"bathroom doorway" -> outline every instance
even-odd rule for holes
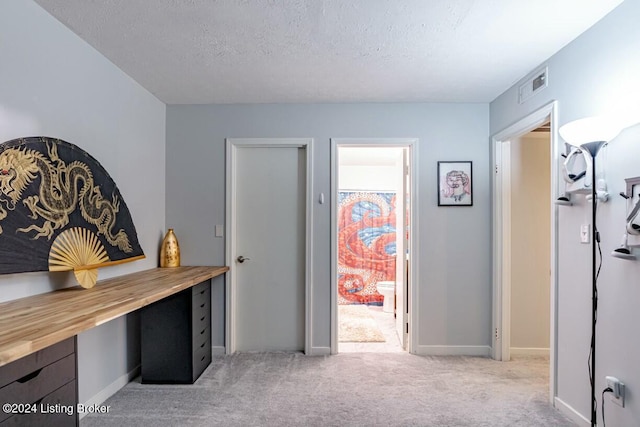
[[[410,146],[380,144],[364,145],[338,144],[335,150],[335,172],[336,182],[334,194],[334,221],[335,307],[334,321],[337,327],[332,329],[337,338],[332,340],[336,352],[401,352],[408,349],[409,324],[409,238],[411,210],[409,161],[411,153]]]

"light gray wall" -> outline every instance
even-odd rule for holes
[[[528,349],[549,350],[550,302],[550,251],[551,245],[550,232],[551,228],[550,201],[550,139],[548,133],[531,133],[511,140],[511,335],[510,345],[513,351]]]
[[[558,125],[586,116],[600,114],[630,115],[640,120],[640,28],[637,21],[640,14],[640,2],[627,0],[584,34],[548,60],[550,86],[522,105],[517,104],[517,84],[491,103],[491,134],[496,133],[550,101],[558,100]],[[597,347],[596,387],[599,392],[606,387],[605,375],[615,375],[627,384],[629,393],[625,409],[610,404],[606,406],[607,424],[625,426],[640,425],[640,402],[633,390],[640,388],[640,342],[635,331],[640,321],[640,281],[640,263],[615,259],[609,255],[620,243],[625,215],[625,203],[618,193],[625,190],[624,178],[640,176],[640,125],[627,128],[597,159],[604,167],[611,200],[599,206],[598,225],[601,234],[603,259],[599,283],[599,301]],[[590,205],[580,196],[573,207],[559,207],[558,358],[558,397],[588,419],[590,411],[590,390],[587,366],[591,328],[591,264],[590,245],[579,244],[579,224],[590,222]]]
[[[420,234],[421,258],[417,260],[420,272],[419,295],[421,308],[419,345],[470,346],[490,346],[491,299],[489,251],[489,225],[488,108],[487,104],[340,104],[292,105],[271,105],[167,106],[167,226],[175,229],[180,240],[182,260],[186,264],[224,265],[224,238],[214,238],[214,224],[225,224],[225,137],[314,137],[314,193],[330,194],[330,137],[370,137],[375,138],[416,137],[420,140],[418,149],[419,161]],[[330,205],[314,204],[313,315],[312,347],[330,347]],[[436,176],[436,160],[472,160],[474,164],[474,207],[437,208]],[[224,303],[223,280],[214,281],[213,302],[213,345],[224,346]]]
[[[157,266],[157,249],[164,229],[165,175],[165,106],[82,40],[30,0],[2,0],[0,7],[0,141],[7,141],[18,137],[44,135],[63,139],[79,146],[97,159],[114,179],[131,213],[146,259],[120,266],[100,269],[99,278],[106,278]],[[81,402],[85,402],[139,365],[138,323],[137,316],[128,316],[113,321],[79,335],[79,390]],[[0,276],[0,301],[6,301],[75,284],[71,273],[26,273]]]

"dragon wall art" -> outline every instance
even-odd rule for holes
[[[117,187],[109,175],[96,159],[75,145],[61,140],[47,137],[30,137],[17,139],[0,144],[0,274],[40,271],[58,271],[73,270],[78,281],[84,287],[90,288],[96,283],[98,267],[144,258],[130,213]]]

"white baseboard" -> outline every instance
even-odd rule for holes
[[[554,399],[554,406],[562,413],[579,425],[590,426],[591,422],[572,407],[556,396]]]
[[[139,365],[128,373],[123,375],[110,384],[88,400],[82,404],[86,406],[100,405],[104,402],[128,383],[140,375],[140,365]],[[79,418],[81,419],[89,413],[80,413]]]
[[[223,346],[212,346],[212,356],[222,356],[226,355],[226,348]]]
[[[418,345],[416,353],[418,355],[443,356],[473,356],[490,357],[491,353],[491,346],[455,346],[433,345]]]
[[[538,356],[549,356],[550,352],[549,348],[524,348],[512,347],[509,354],[514,355]]]
[[[307,354],[310,356],[326,356],[331,354],[331,350],[330,347],[311,347],[311,351]]]

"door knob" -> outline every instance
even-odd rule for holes
[[[246,261],[250,260],[250,258],[246,258],[242,256],[238,256],[236,260],[238,263],[242,263]]]

